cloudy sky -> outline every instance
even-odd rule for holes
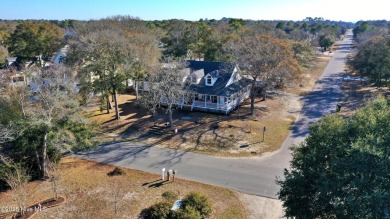
[[[0,0],[2,6],[8,5],[6,9],[0,10],[0,19],[73,19],[82,20],[97,19],[115,15],[129,15],[138,17],[144,20],[181,19],[189,20],[210,19],[220,19],[223,17],[227,17],[260,20],[302,20],[307,17],[321,17],[325,19],[340,21],[379,20],[390,20],[390,14],[385,0],[355,1],[357,0],[61,0],[57,1],[49,0]]]

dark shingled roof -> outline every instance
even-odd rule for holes
[[[250,81],[249,79],[243,78],[241,80],[234,83],[226,87],[226,85],[233,73],[233,71],[236,66],[234,63],[216,62],[199,61],[195,61],[191,60],[192,61],[188,61],[188,66],[192,71],[196,71],[204,68],[204,73],[203,77],[198,84],[191,84],[190,89],[196,93],[208,95],[225,96],[229,96],[237,92],[248,85]],[[212,72],[213,76],[216,76],[216,70],[218,70],[218,78],[216,82],[215,82],[213,86],[206,86],[204,76]]]

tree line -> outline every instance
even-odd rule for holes
[[[389,22],[381,20],[379,21],[364,21],[358,22],[356,26],[353,30],[354,37],[358,51],[350,60],[349,64],[352,68],[354,70],[362,76],[365,76],[369,78],[378,86],[389,85],[390,73],[390,49],[389,26]]]
[[[346,118],[336,114],[326,116],[317,123],[309,127],[309,135],[303,143],[293,148],[293,157],[290,170],[284,170],[284,179],[278,179],[277,183],[282,187],[277,196],[283,201],[286,217],[303,218],[385,218],[389,217],[390,208],[389,203],[390,179],[389,164],[389,145],[390,125],[389,114],[390,100],[383,96],[378,96],[371,100],[362,108],[350,117]],[[388,85],[389,73],[389,48],[390,42],[388,21],[381,20],[379,21],[358,21],[353,31],[354,45],[356,49],[348,61],[349,66],[360,75],[368,77],[376,86]]]

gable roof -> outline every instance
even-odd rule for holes
[[[191,84],[190,89],[194,92],[200,94],[212,95],[223,96],[229,96],[235,93],[247,85],[249,81],[244,78],[228,86],[226,86],[230,79],[234,71],[236,64],[232,63],[220,62],[195,61],[194,61],[188,61],[188,67],[191,69],[192,73],[202,69],[204,70],[202,80],[197,84]],[[218,78],[217,79],[213,86],[206,86],[204,76],[210,73],[214,77]]]
[[[208,73],[211,77],[216,78],[220,77],[219,76],[219,70],[215,70],[213,71]]]

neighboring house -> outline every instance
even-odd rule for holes
[[[6,58],[5,62],[5,66],[6,68],[10,68],[16,66],[17,57],[10,57]]]
[[[27,83],[26,81],[26,77],[22,74],[17,73],[13,75],[10,78],[10,85],[13,86],[21,86],[26,84]]]
[[[233,63],[216,62],[198,61],[188,61],[188,68],[184,70],[187,72],[187,76],[186,80],[189,85],[189,90],[190,94],[188,99],[180,101],[178,105],[182,108],[192,110],[221,113],[227,114],[230,112],[242,102],[249,97],[251,88],[251,80],[248,79],[241,76],[238,66]],[[140,83],[139,90],[148,91],[149,89],[149,83],[145,81]]]
[[[18,86],[25,85],[26,83],[26,78],[23,74],[12,68],[8,68],[10,69],[1,69],[0,72],[0,80],[7,83],[12,87],[16,87]]]
[[[53,63],[58,65],[63,63],[66,57],[69,47],[69,45],[66,45],[62,48],[53,56],[52,57],[50,61]]]

